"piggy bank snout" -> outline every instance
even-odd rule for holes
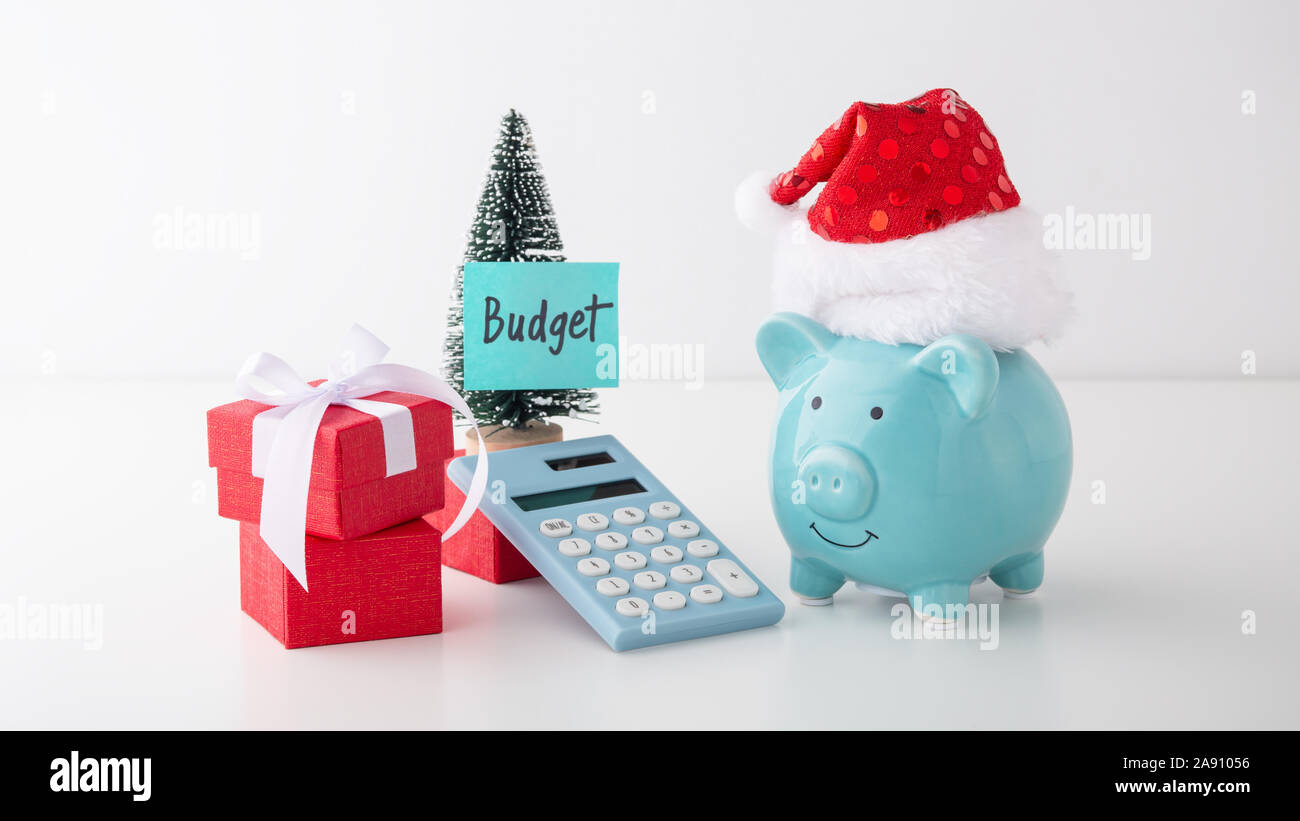
[[[802,484],[808,506],[820,517],[843,521],[851,521],[866,515],[875,492],[875,484],[865,460],[854,451],[839,445],[823,444],[812,448],[799,464],[797,478]]]

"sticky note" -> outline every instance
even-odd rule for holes
[[[618,385],[618,263],[571,262],[471,262],[465,265],[463,298],[465,387],[469,390],[550,389],[614,387]]]

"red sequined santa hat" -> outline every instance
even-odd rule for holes
[[[791,310],[814,318],[836,333],[891,343],[927,344],[948,333],[970,333],[1005,351],[1054,334],[1069,312],[1069,298],[1055,270],[1054,257],[1044,246],[1041,218],[1020,206],[1020,195],[1010,179],[999,144],[981,115],[951,89],[935,89],[902,104],[853,103],[813,144],[793,169],[776,176],[754,175],[737,191],[737,208],[744,222],[757,230],[783,228],[777,234],[775,293],[777,310]],[[811,208],[794,205],[820,183],[826,183]]]

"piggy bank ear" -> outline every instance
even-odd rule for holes
[[[963,415],[969,418],[976,418],[986,410],[993,399],[999,379],[999,368],[996,356],[987,344],[973,335],[955,334],[943,337],[927,346],[912,359],[913,365],[928,376],[942,380],[953,394]]]
[[[795,313],[783,312],[774,315],[765,321],[758,330],[756,344],[759,357],[777,387],[782,388],[799,365],[809,359],[824,355],[834,344],[838,338],[828,330],[811,319]]]

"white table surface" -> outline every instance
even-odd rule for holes
[[[1300,579],[1296,530],[1300,384],[1243,378],[1229,382],[1074,382],[1061,385],[1075,428],[1075,474],[1067,508],[1047,550],[1047,581],[1035,599],[1002,604],[998,649],[981,651],[975,641],[904,641],[891,638],[891,601],[846,587],[831,608],[801,607],[787,587],[788,557],[768,505],[765,484],[767,442],[776,395],[766,383],[710,382],[696,392],[674,383],[634,383],[605,394],[601,424],[566,423],[572,435],[615,434],[713,528],[787,604],[787,617],[773,627],[617,655],[540,578],[498,587],[449,569],[444,575],[445,631],[440,635],[287,651],[239,610],[237,524],[216,516],[215,473],[207,467],[203,411],[230,398],[229,384],[42,382],[16,384],[0,407],[4,533],[0,555],[0,603],[83,603],[103,606],[102,649],[70,641],[0,639],[0,727],[49,728],[1300,728],[1300,639],[1292,593]],[[977,587],[976,601],[1000,601],[996,587]],[[1092,503],[1093,480],[1105,481],[1105,504]],[[1244,610],[1254,610],[1257,632],[1242,634]]]

